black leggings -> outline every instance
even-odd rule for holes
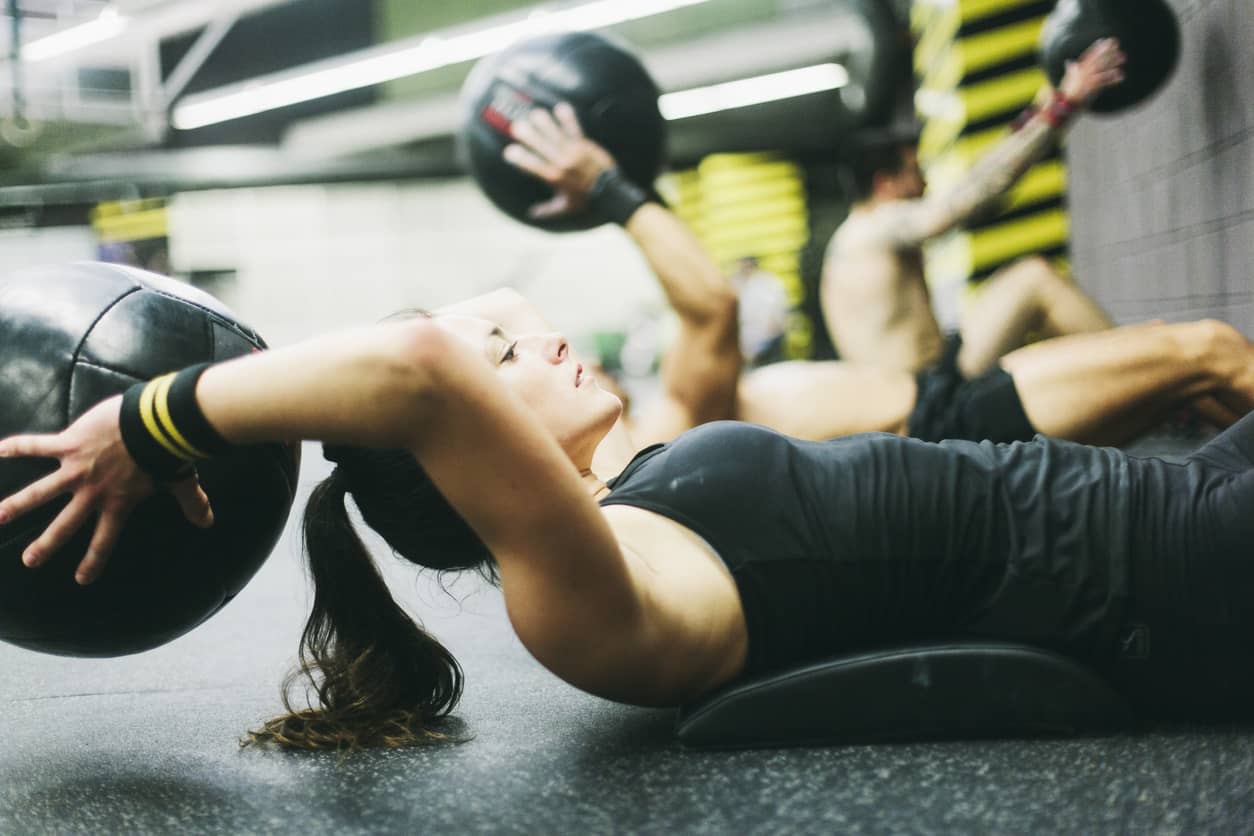
[[[1128,610],[1113,677],[1146,715],[1157,718],[1222,720],[1254,717],[1254,416],[1250,414],[1178,465],[1151,459],[1132,461],[1136,470]]]

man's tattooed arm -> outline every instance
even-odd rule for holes
[[[1017,129],[981,160],[959,184],[945,194],[920,200],[886,204],[872,214],[870,226],[875,242],[897,249],[911,249],[967,220],[1005,193],[1055,142],[1075,110],[1086,106],[1096,94],[1123,81],[1125,57],[1116,40],[1107,38],[1095,42],[1075,62],[1069,62],[1057,92],[1039,97],[1034,107],[1025,113],[1028,118],[1016,122]]]
[[[918,200],[893,202],[878,208],[870,218],[869,233],[881,243],[898,250],[918,248],[926,241],[947,231],[971,218],[1006,193],[1031,166],[1045,155],[1062,133],[1042,111],[1037,111],[1019,130],[1012,133],[981,159],[961,181],[944,193]]]

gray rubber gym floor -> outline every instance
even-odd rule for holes
[[[672,712],[624,707],[583,695],[552,677],[531,659],[510,633],[498,592],[460,580],[448,593],[398,564],[388,571],[399,594],[464,663],[469,683],[457,717],[470,742],[440,748],[359,754],[348,758],[239,748],[242,731],[277,710],[279,680],[292,661],[307,601],[296,537],[289,534],[246,591],[206,625],[157,651],[117,660],[62,659],[0,646],[0,832],[8,834],[79,833],[740,833],[987,832],[1012,833],[1184,833],[1249,831],[1254,825],[1254,729],[1178,729],[1086,739],[957,742],[710,753],[685,750],[671,739]],[[305,450],[305,488],[325,469],[315,448]]]

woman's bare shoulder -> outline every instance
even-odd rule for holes
[[[691,530],[658,514],[637,507],[610,505],[602,509],[620,545],[644,608],[646,628],[639,639],[651,671],[649,699],[636,700],[656,704],[670,704],[690,700],[733,678],[742,670],[748,646],[744,615],[734,578],[712,547]]]

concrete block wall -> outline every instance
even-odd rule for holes
[[[1171,81],[1154,99],[1134,110],[1108,117],[1087,116],[1075,126],[1068,143],[1074,276],[1122,323],[1157,317],[1173,321],[1209,316],[1222,317],[1254,337],[1254,0],[1169,0],[1183,27],[1181,63]]]

